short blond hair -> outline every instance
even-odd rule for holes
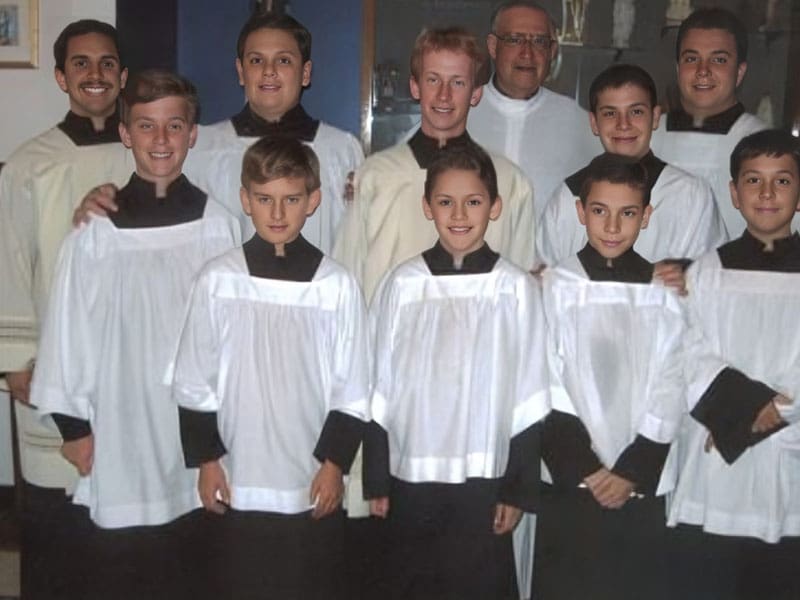
[[[453,52],[466,54],[473,61],[473,81],[477,83],[486,60],[482,45],[478,43],[477,37],[465,28],[456,26],[445,28],[423,29],[416,39],[412,51],[410,62],[410,71],[415,80],[419,81],[422,67],[423,57],[426,53],[433,51],[447,50]]]
[[[241,185],[247,189],[251,183],[262,184],[275,180],[285,178],[304,178],[306,192],[310,193],[320,188],[320,168],[318,158],[312,149],[308,146],[295,139],[274,139],[262,138],[248,148],[243,157],[241,177]]]

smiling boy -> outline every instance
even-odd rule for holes
[[[654,133],[652,144],[654,152],[665,161],[704,179],[711,185],[719,211],[731,236],[736,236],[744,229],[745,223],[740,214],[730,203],[728,165],[731,152],[738,141],[747,135],[767,127],[760,119],[746,112],[735,93],[745,77],[747,66],[748,32],[744,25],[732,12],[723,8],[700,8],[690,15],[679,27],[676,44],[676,73],[681,105],[675,108],[662,118],[662,126]]]
[[[748,225],[742,236],[699,259],[688,271],[690,334],[687,343],[686,372],[689,405],[692,417],[682,433],[681,473],[669,515],[669,524],[677,527],[679,568],[685,575],[684,597],[766,598],[786,600],[800,596],[795,570],[800,556],[800,493],[797,486],[800,378],[800,346],[797,342],[797,308],[800,304],[800,236],[791,224],[800,206],[800,144],[787,131],[765,130],[741,139],[730,159],[730,190],[734,204]]]
[[[193,278],[204,262],[239,243],[239,229],[233,216],[182,176],[181,166],[196,137],[197,97],[193,84],[167,71],[144,71],[133,77],[124,92],[120,129],[121,141],[132,150],[137,170],[117,195],[119,210],[109,218],[95,217],[88,225],[69,234],[62,247],[32,386],[32,401],[43,415],[52,415],[63,438],[62,453],[81,475],[73,502],[85,507],[93,524],[83,532],[86,581],[85,598],[179,598],[187,595],[185,572],[190,571],[192,546],[185,542],[194,528],[192,516],[181,518],[201,504],[194,488],[198,472],[184,469],[181,457],[177,410],[164,379],[172,360]]]
[[[591,130],[599,137],[606,152],[625,157],[644,166],[647,172],[652,217],[647,228],[642,230],[637,241],[637,251],[646,259],[653,262],[669,259],[695,258],[728,240],[709,185],[703,180],[664,162],[654,155],[650,147],[651,134],[658,128],[661,111],[657,103],[655,83],[645,70],[635,65],[615,64],[599,74],[589,87]],[[586,242],[586,230],[575,217],[575,203],[588,172],[587,166],[566,178],[547,205],[537,234],[537,258],[546,264],[554,265],[580,250]]]
[[[360,444],[368,407],[368,374],[366,307],[356,279],[300,235],[305,221],[320,205],[320,167],[314,152],[298,140],[260,140],[246,151],[242,166],[240,199],[257,233],[242,246],[211,261],[198,277],[181,339],[175,370],[174,396],[180,406],[183,444],[187,465],[200,468],[199,491],[206,510],[225,513],[218,530],[219,563],[214,565],[220,585],[219,596],[235,598],[349,598],[344,565],[343,474],[347,473]]]
[[[544,299],[549,333],[548,352],[554,408],[543,424],[542,455],[548,471],[537,523],[533,597],[544,600],[568,598],[671,598],[669,575],[663,565],[666,537],[664,494],[671,490],[675,476],[664,466],[671,443],[679,428],[682,412],[680,344],[684,328],[680,304],[674,292],[653,282],[653,265],[632,249],[640,232],[652,218],[646,168],[616,155],[604,154],[591,161],[575,206],[588,241],[583,249],[543,273]]]
[[[116,100],[127,79],[127,70],[118,49],[116,29],[108,24],[93,20],[80,20],[67,25],[53,44],[54,79],[68,101],[69,111],[58,125],[26,142],[11,155],[0,174],[0,309],[0,372],[15,404],[24,503],[21,548],[22,596],[35,600],[57,596],[74,583],[75,533],[68,530],[74,510],[67,497],[73,493],[78,474],[59,454],[61,440],[53,422],[41,421],[35,409],[28,402],[32,369],[38,350],[38,340],[60,243],[70,230],[70,214],[83,196],[98,181],[110,180],[121,185],[129,175],[133,164],[129,152],[120,144]]]
[[[483,238],[491,221],[497,221],[503,209],[491,158],[479,147],[447,146],[429,163],[421,212],[433,223],[440,238],[432,247],[397,267],[383,279],[369,310],[374,349],[372,415],[364,450],[364,488],[373,515],[388,519],[384,573],[391,598],[518,599],[511,534],[523,512],[536,509],[538,494],[538,422],[549,410],[544,344],[544,323],[538,286],[531,276],[494,252]]]

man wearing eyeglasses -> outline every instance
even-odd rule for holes
[[[588,115],[574,100],[541,87],[559,50],[555,24],[544,8],[534,1],[512,0],[497,6],[491,18],[491,32],[487,37],[488,51],[494,62],[495,70],[491,80],[484,88],[483,97],[479,105],[469,112],[468,129],[476,141],[493,152],[504,155],[519,165],[533,184],[536,216],[540,216],[548,199],[563,179],[585,165],[602,150],[589,127]]]

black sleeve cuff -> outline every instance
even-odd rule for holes
[[[328,459],[338,466],[346,475],[349,471],[364,434],[364,423],[360,419],[336,410],[331,410],[327,417],[313,453],[321,463]]]
[[[505,473],[502,479],[498,496],[499,501],[505,504],[519,508],[526,512],[533,513],[538,510],[539,503],[541,451],[541,439],[542,423],[536,423],[513,437],[510,442],[509,457]]]
[[[227,451],[221,439],[218,429],[216,412],[209,412],[197,411],[179,407],[179,415],[180,431],[185,464],[189,468],[198,467],[204,463],[216,460],[225,455]]]
[[[591,438],[583,423],[575,416],[560,411],[552,410],[545,419],[542,434],[542,456],[553,479],[553,485],[557,487],[573,489],[579,485],[585,477],[595,472],[604,466],[591,448]]]
[[[655,442],[641,435],[637,435],[635,439],[622,453],[618,458],[612,470],[615,474],[628,480],[635,484],[636,489],[639,493],[651,496],[655,495],[664,465],[670,448],[670,444]]]
[[[710,385],[691,412],[692,417],[702,424],[710,431],[717,449],[728,464],[732,464],[746,449],[779,430],[781,426],[765,433],[757,434],[751,431],[752,425],[760,410],[770,402],[777,392],[764,384],[751,379],[736,369],[726,368],[721,371]]]
[[[391,488],[391,478],[389,464],[389,453],[388,434],[378,423],[372,421],[365,425],[363,456],[363,463],[362,482],[364,499],[370,499],[379,498],[388,496]]]
[[[52,417],[64,441],[67,442],[83,438],[92,434],[91,426],[89,421],[63,414],[53,412]]]

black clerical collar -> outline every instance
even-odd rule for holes
[[[441,148],[439,140],[428,136],[420,129],[409,139],[408,144],[420,169],[427,169],[431,162]],[[468,134],[465,130],[461,135],[446,140],[446,146],[475,144]]]
[[[254,277],[293,281],[311,281],[315,274],[323,258],[323,253],[317,248],[300,235],[293,241],[284,245],[284,256],[276,256],[276,247],[256,234],[242,246],[249,274]]]
[[[699,127],[695,126],[694,118],[681,108],[669,112],[667,116],[667,131],[689,131],[720,134],[727,134],[731,128],[738,119],[745,111],[744,106],[738,102],[728,109],[715,115],[706,118]]]
[[[485,242],[482,247],[464,256],[460,268],[456,268],[452,255],[437,241],[433,247],[422,253],[424,261],[433,275],[481,274],[491,272],[499,258],[499,254],[492,250]]]
[[[667,164],[656,157],[651,150],[638,162],[644,166],[647,174],[648,191],[652,191],[661,173]],[[565,182],[571,193],[576,197],[580,195],[580,191],[589,171],[588,165],[568,177]]]
[[[310,117],[299,103],[281,117],[278,121],[270,122],[257,115],[251,108],[248,102],[239,113],[230,119],[238,136],[243,137],[265,137],[287,139],[296,139],[306,142],[312,142],[316,135],[320,122]]]
[[[775,240],[771,251],[766,250],[766,245],[746,230],[741,237],[726,244],[718,249],[718,255],[723,267],[728,269],[754,270],[784,272],[800,272],[800,234],[796,232],[785,238]]]
[[[653,277],[654,265],[640,256],[631,248],[619,257],[612,259],[609,266],[609,259],[603,256],[593,247],[588,243],[577,255],[582,266],[591,280],[596,281],[614,281],[630,283],[650,283]]]
[[[58,128],[70,138],[72,142],[79,146],[84,146],[120,142],[119,131],[119,115],[116,111],[111,115],[106,118],[103,130],[99,131],[95,131],[92,121],[89,117],[82,117],[69,110],[62,122],[58,124]]]
[[[156,197],[156,184],[143,179],[134,173],[126,186],[118,191],[115,199],[119,209],[108,216],[117,228],[165,227],[193,221],[202,218],[206,206],[207,196],[203,191],[191,184],[185,176],[181,175],[167,187],[166,196],[161,198]]]

